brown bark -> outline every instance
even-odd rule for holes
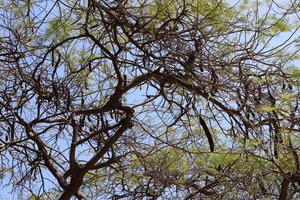
[[[85,199],[83,195],[80,193],[78,193],[78,191],[83,182],[83,178],[84,174],[82,170],[76,169],[78,170],[74,170],[72,176],[71,181],[69,185],[64,191],[59,200],[69,200],[74,194],[77,198],[78,199]]]

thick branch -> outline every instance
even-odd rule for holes
[[[88,171],[89,169],[94,167],[94,166],[107,152],[113,145],[122,135],[125,131],[133,126],[132,121],[131,123],[131,118],[133,114],[133,109],[127,107],[123,107],[123,110],[124,108],[127,115],[120,123],[121,123],[121,126],[116,132],[106,143],[97,154],[90,159],[86,164],[84,168],[84,171]]]

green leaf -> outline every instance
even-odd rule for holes
[[[65,39],[71,36],[72,30],[72,26],[68,22],[64,22],[60,20],[62,19],[52,19],[54,20],[50,21],[48,27],[46,31],[46,36],[54,38],[56,40],[60,41]]]

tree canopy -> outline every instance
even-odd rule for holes
[[[67,0],[28,0],[24,1],[2,0],[0,6],[0,167],[2,184],[12,188],[14,192],[21,191],[24,197],[31,199],[235,199],[300,199],[300,163],[299,159],[300,137],[300,116],[298,104],[300,84],[299,47],[300,3],[296,0],[283,1],[277,0],[244,0],[236,1],[214,0]]]

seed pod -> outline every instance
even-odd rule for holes
[[[123,75],[124,79],[124,83],[123,83],[125,87],[127,83],[127,78],[126,74]]]
[[[202,127],[208,140],[208,141],[210,148],[211,152],[215,151],[214,150],[214,144],[213,139],[208,127],[207,126],[204,120],[201,116],[199,116],[199,120]]]

